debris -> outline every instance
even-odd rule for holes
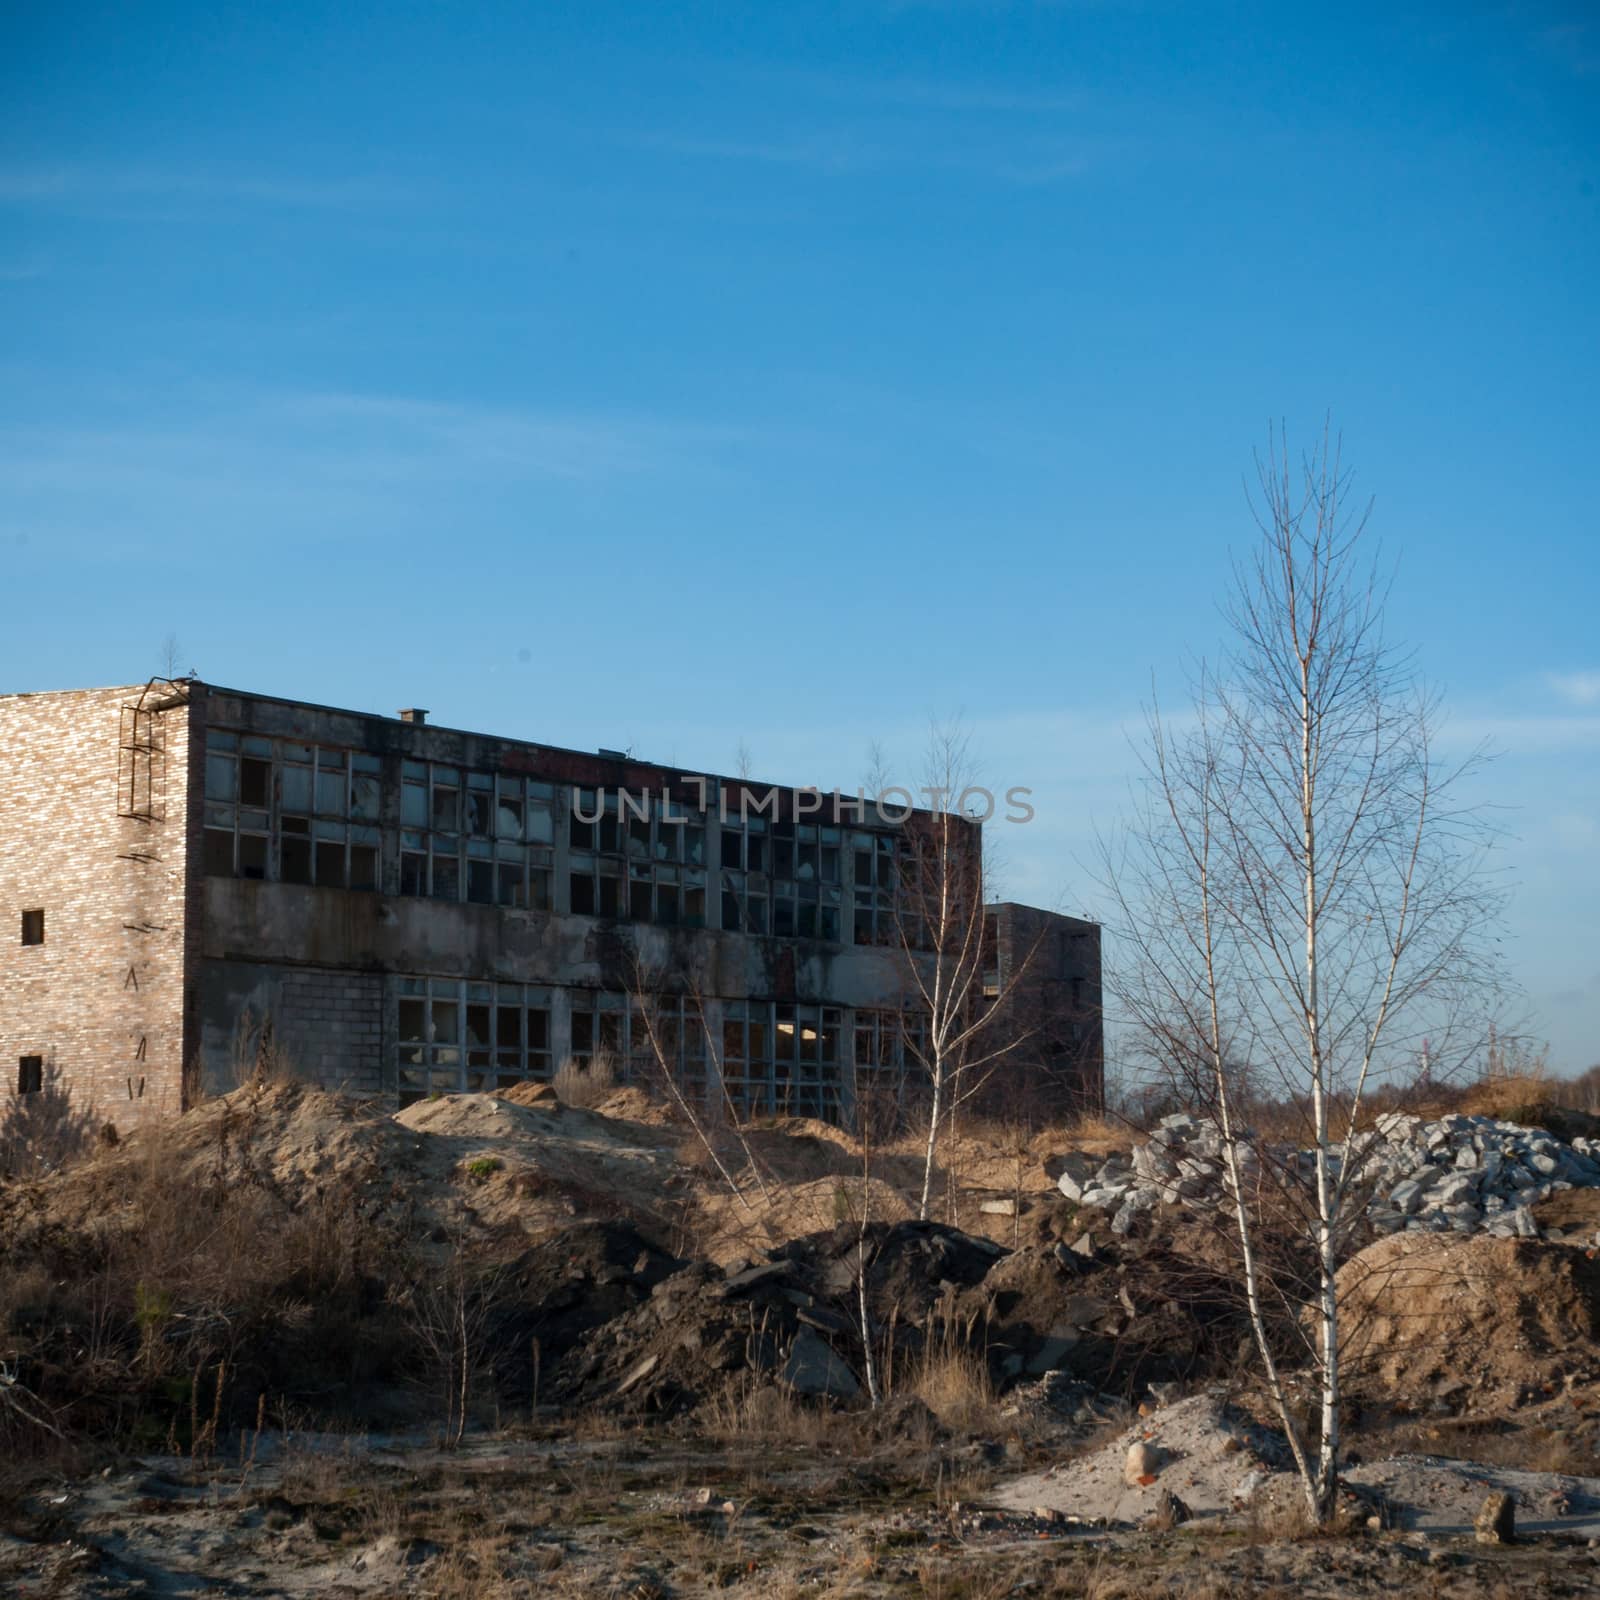
[[[1485,1499],[1474,1523],[1475,1535],[1478,1542],[1488,1544],[1510,1544],[1515,1542],[1515,1503],[1512,1496],[1504,1492],[1492,1492]]]
[[[812,1398],[851,1399],[859,1392],[859,1382],[851,1370],[816,1333],[804,1327],[793,1341],[781,1378],[798,1394]]]
[[[1151,1484],[1159,1471],[1162,1461],[1162,1452],[1147,1440],[1138,1440],[1128,1447],[1124,1468],[1124,1481],[1130,1488]]]

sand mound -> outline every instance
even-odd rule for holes
[[[545,1082],[530,1082],[517,1083],[509,1088],[495,1091],[498,1097],[516,1105],[529,1106],[546,1104],[559,1098],[553,1086]]]
[[[1498,1409],[1551,1392],[1571,1379],[1592,1375],[1600,1362],[1594,1343],[1600,1332],[1600,1265],[1584,1250],[1542,1241],[1409,1233],[1378,1240],[1347,1263],[1338,1275],[1347,1388],[1352,1394],[1406,1396],[1418,1405],[1438,1397],[1472,1411]]]
[[[595,1109],[601,1115],[610,1119],[630,1121],[645,1126],[663,1127],[677,1125],[680,1119],[672,1107],[651,1097],[641,1089],[633,1086],[625,1086],[615,1090],[598,1103]]]
[[[914,1215],[913,1208],[901,1191],[878,1179],[871,1180],[864,1193],[859,1172],[853,1179],[844,1176],[788,1183],[767,1181],[765,1194],[748,1173],[741,1178],[741,1195],[737,1199],[724,1185],[708,1184],[699,1198],[698,1215],[702,1222],[700,1247],[709,1260],[721,1264],[765,1250],[801,1236],[830,1230],[840,1223],[858,1221],[864,1197],[869,1218],[878,1222],[900,1222]]]
[[[1197,1516],[1224,1514],[1255,1502],[1271,1489],[1282,1491],[1284,1470],[1290,1463],[1282,1440],[1213,1393],[1200,1394],[1155,1412],[1089,1455],[1004,1483],[993,1496],[994,1504],[1017,1511],[1045,1507],[1079,1519],[1136,1525],[1156,1509],[1160,1495],[1171,1492]],[[1131,1447],[1139,1442],[1151,1446],[1149,1481],[1130,1485],[1124,1473]]]

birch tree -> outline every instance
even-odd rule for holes
[[[987,875],[982,824],[961,810],[970,796],[988,793],[977,783],[969,737],[958,723],[935,723],[930,729],[922,795],[931,808],[909,816],[899,839],[893,937],[905,960],[909,1008],[922,1026],[903,1029],[906,1058],[926,1074],[930,1100],[918,1218],[927,1220],[939,1145],[961,1105],[978,1092],[1001,1059],[1022,1041],[1017,1032],[995,1027],[1032,960],[1032,951],[986,993],[984,980],[992,952],[986,934]]]
[[[1252,1336],[1314,1519],[1324,1523],[1334,1511],[1340,1446],[1340,1313],[1335,1278],[1363,1209],[1361,1119],[1366,1098],[1385,1077],[1410,1069],[1425,1032],[1442,1050],[1476,1032],[1495,981],[1491,933],[1500,898],[1484,868],[1492,831],[1461,793],[1482,752],[1451,764],[1441,759],[1439,703],[1383,633],[1383,597],[1363,548],[1370,507],[1355,505],[1337,441],[1326,432],[1298,463],[1276,433],[1258,467],[1251,503],[1259,537],[1236,569],[1224,612],[1231,642],[1216,666],[1198,669],[1190,713],[1176,723],[1154,708],[1149,718],[1143,806],[1109,877],[1124,947],[1113,982],[1126,1020],[1218,1123]],[[1287,1105],[1302,1107],[1314,1166],[1299,1214],[1312,1267],[1301,1278],[1273,1272],[1261,1190],[1269,1154],[1243,1124],[1240,1084],[1269,1082]],[[1315,1387],[1315,1424],[1303,1424],[1284,1365],[1300,1355]],[[1292,1175],[1279,1175],[1280,1193],[1296,1188]]]

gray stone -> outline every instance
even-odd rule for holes
[[[1160,1147],[1152,1143],[1135,1148],[1133,1155],[1133,1169],[1139,1176],[1148,1180],[1163,1180],[1171,1176],[1175,1170],[1171,1161]]]
[[[789,1263],[780,1261],[763,1263],[745,1269],[727,1278],[719,1287],[720,1297],[727,1298],[736,1296],[765,1283],[791,1276],[793,1269]]]
[[[1141,1215],[1153,1209],[1157,1202],[1155,1194],[1148,1190],[1136,1190],[1128,1195],[1113,1217],[1110,1226],[1113,1234],[1124,1236],[1130,1233]]]
[[[1026,1361],[1025,1370],[1031,1375],[1037,1376],[1056,1369],[1065,1363],[1081,1338],[1078,1329],[1066,1323],[1058,1323],[1052,1327],[1049,1333]]]
[[[852,1371],[817,1334],[808,1328],[803,1328],[794,1340],[782,1373],[782,1380],[800,1396],[851,1399],[859,1393],[859,1383]]]

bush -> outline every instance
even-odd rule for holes
[[[585,1064],[570,1056],[563,1060],[554,1077],[553,1086],[561,1103],[578,1108],[594,1108],[610,1095],[616,1086],[615,1066],[609,1054],[597,1053]]]

